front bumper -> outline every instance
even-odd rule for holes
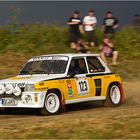
[[[2,98],[1,96],[0,100],[0,108],[43,108],[44,104],[45,96],[46,96],[46,92],[23,92],[21,98],[17,99],[15,99],[11,97]]]

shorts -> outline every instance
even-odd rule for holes
[[[80,37],[80,33],[71,33],[70,36],[70,42],[78,43],[77,42],[79,41]]]
[[[115,35],[114,33],[104,33],[103,36],[103,38],[106,38],[113,39]]]
[[[112,51],[108,52],[109,53],[102,51],[105,55],[107,57],[113,57],[113,53],[115,50],[113,47]]]
[[[104,54],[108,57],[113,57],[113,52],[111,53],[106,53]]]
[[[95,35],[94,30],[92,31],[86,31],[87,41],[90,42],[95,42]]]

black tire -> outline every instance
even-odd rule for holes
[[[56,115],[61,113],[62,109],[61,97],[59,93],[54,90],[52,90],[48,92],[45,98],[44,105],[44,106],[40,111],[40,115]],[[54,104],[55,105],[55,109],[51,111],[51,104],[52,104]],[[53,101],[52,103],[51,102],[51,97]],[[50,110],[49,108],[50,106]]]
[[[106,100],[101,100],[100,102],[101,106],[105,106]]]
[[[11,114],[12,113],[12,109],[10,108],[1,108],[0,111],[1,114]]]
[[[122,103],[122,95],[121,90],[118,84],[117,83],[113,83],[109,85],[107,93],[107,98],[106,103],[107,101],[107,106],[111,106],[116,107],[121,105]]]

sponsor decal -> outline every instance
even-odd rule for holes
[[[89,88],[88,81],[84,79],[81,79],[77,80],[78,94],[79,96],[84,95],[88,95],[89,93]]]
[[[38,56],[40,57],[35,57],[30,60],[30,61],[34,61],[45,60],[61,60],[68,61],[68,57],[62,56]]]
[[[35,91],[45,91],[49,89],[48,87],[45,87],[41,88],[35,88]]]
[[[59,80],[59,83],[64,83],[64,80]]]
[[[68,93],[69,97],[73,97],[73,96],[72,84],[71,83],[67,83]]]
[[[44,86],[44,82],[40,82],[39,84],[40,86]]]
[[[17,86],[21,88],[25,87],[25,82],[21,83],[1,83],[4,87],[9,84],[10,84],[15,88]]]

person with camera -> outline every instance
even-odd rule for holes
[[[117,65],[118,63],[117,64],[118,55],[118,51],[117,51],[114,49],[114,45],[112,41],[106,37],[103,39],[103,40],[102,44],[99,48],[101,52],[100,54],[103,61],[107,64],[107,60],[106,57],[112,57],[112,65]]]

